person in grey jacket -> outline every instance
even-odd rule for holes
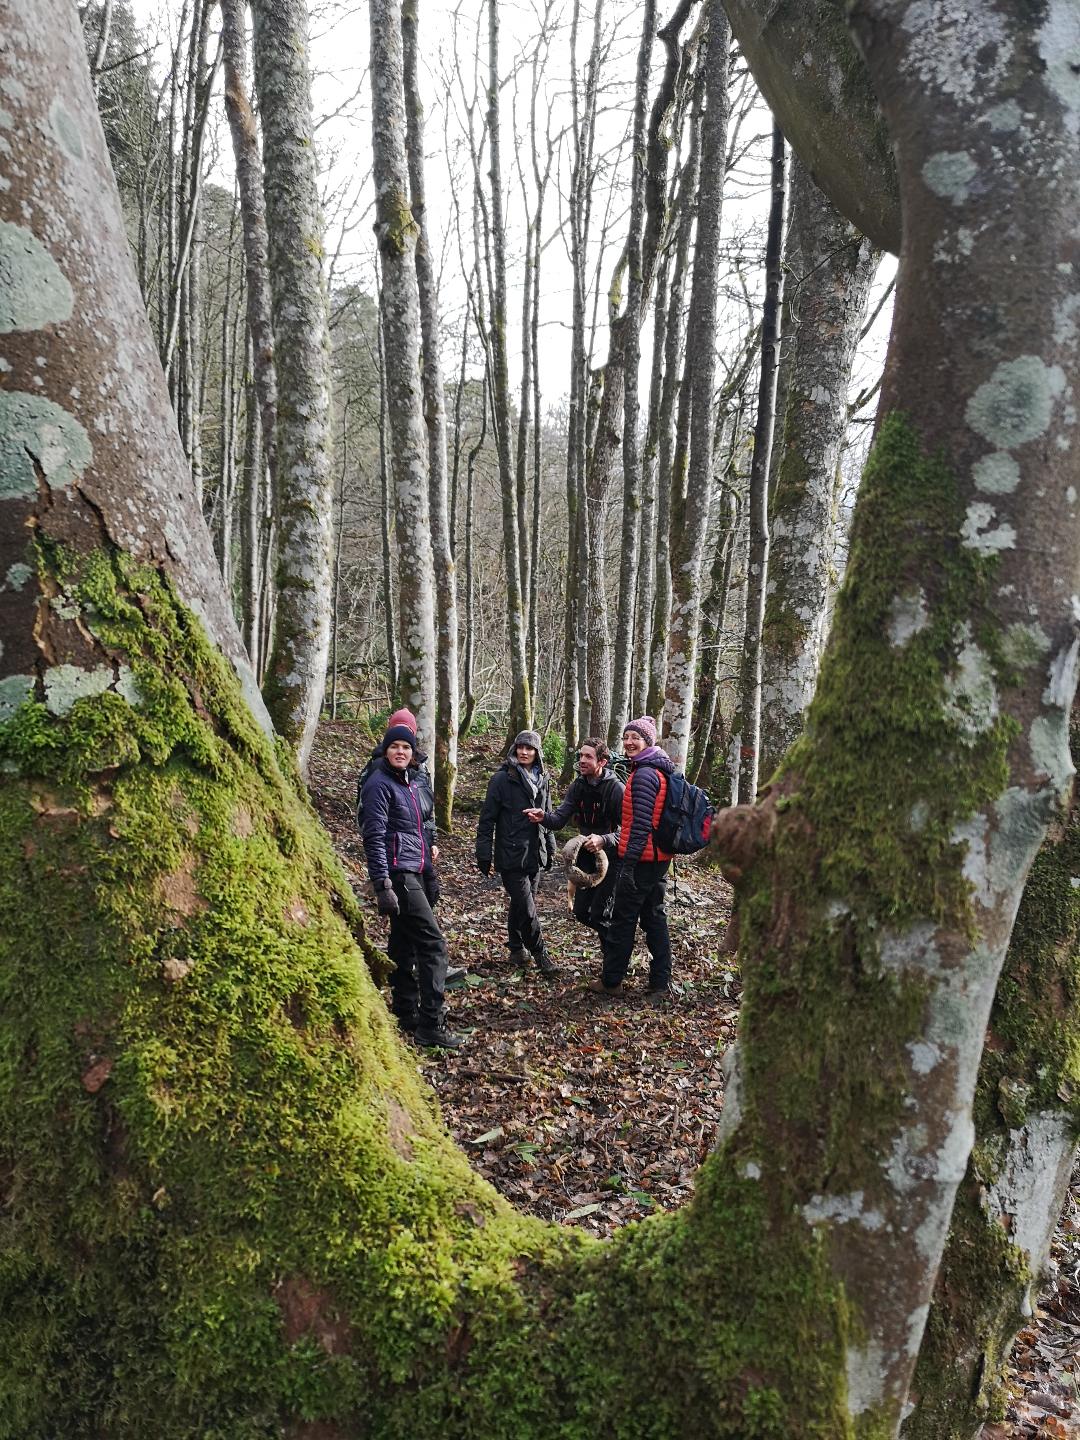
[[[429,839],[425,832],[422,802],[410,763],[415,747],[416,735],[406,724],[391,725],[383,739],[380,755],[362,787],[363,840],[368,870],[380,914],[390,916],[390,933],[387,950],[396,967],[390,977],[393,1010],[402,1028],[424,1046],[457,1048],[464,1042],[446,1027],[444,993],[448,958],[447,948],[424,885],[423,874],[431,864]]]
[[[528,819],[528,810],[537,807],[546,811],[550,804],[550,785],[540,755],[541,739],[536,731],[523,731],[516,736],[510,755],[490,779],[478,823],[476,842],[476,860],[481,873],[488,876],[494,867],[509,897],[507,944],[513,961],[524,964],[531,953],[542,975],[549,978],[558,972],[546,949],[535,901],[540,869],[550,869],[554,851],[552,836]]]

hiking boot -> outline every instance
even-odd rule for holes
[[[523,967],[527,965],[530,959],[529,952],[523,947],[520,946],[509,950],[508,956],[509,962],[514,965]]]
[[[535,955],[535,961],[540,974],[545,978],[552,978],[559,972],[559,968],[551,958],[545,945],[542,943]]]
[[[452,966],[448,965],[446,971],[443,983],[448,984],[462,980],[467,974],[467,967],[461,966]]]
[[[655,1006],[662,1006],[672,999],[672,990],[668,981],[657,984],[650,983],[646,989],[646,996],[649,1003]]]
[[[403,1034],[410,1036],[416,1031],[418,1024],[418,1015],[414,1013],[412,1014],[395,1014],[395,1018],[398,1026]]]
[[[618,982],[613,986],[608,986],[599,978],[595,978],[587,983],[585,987],[586,991],[595,994],[609,997],[624,994],[624,985],[622,981]]]
[[[418,1044],[426,1048],[438,1048],[452,1050],[460,1048],[464,1043],[464,1037],[448,1030],[443,1021],[437,1027],[431,1027],[418,1025],[415,1031],[415,1039]]]

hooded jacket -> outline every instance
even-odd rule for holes
[[[672,858],[668,852],[660,850],[655,843],[655,828],[659,821],[667,789],[667,779],[673,772],[674,766],[670,758],[660,747],[652,746],[643,750],[630,760],[630,774],[624,791],[618,852],[625,866],[641,861],[666,861]]]
[[[396,770],[380,755],[373,763],[369,774],[362,787],[363,835],[365,854],[370,880],[377,886],[398,871],[420,873],[430,866],[430,849],[425,836],[422,805],[416,771],[410,765],[403,771]]]
[[[550,804],[550,787],[547,772],[542,768],[535,788],[515,758],[511,756],[491,777],[478,822],[476,845],[477,864],[485,870],[493,868],[500,873],[518,871],[532,874],[542,869],[550,869],[554,852],[554,841],[549,831],[531,822],[523,812],[528,808],[547,809]]]
[[[607,847],[618,844],[624,786],[610,766],[606,765],[594,780],[578,775],[571,784],[561,804],[553,811],[545,812],[543,824],[547,829],[560,830],[573,816],[583,834],[602,834]]]

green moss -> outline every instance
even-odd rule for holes
[[[378,207],[380,248],[386,256],[397,259],[406,255],[418,236],[419,231],[405,193],[389,190],[381,194]]]

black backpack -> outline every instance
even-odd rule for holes
[[[705,792],[687,780],[681,773],[673,772],[667,776],[667,787],[659,820],[654,832],[657,847],[672,855],[696,853],[709,842],[715,809]]]

